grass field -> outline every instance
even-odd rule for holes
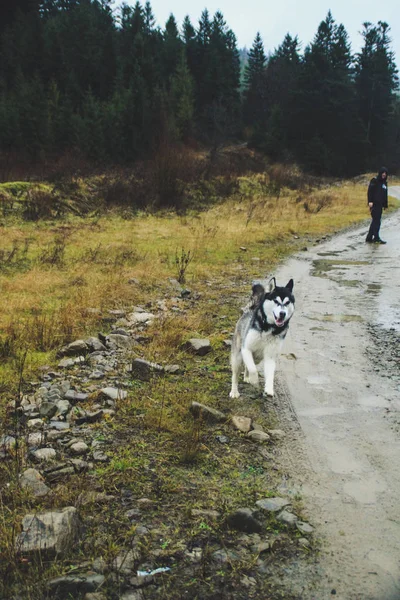
[[[136,529],[125,522],[121,506],[116,501],[100,511],[90,501],[80,510],[88,528],[85,545],[67,560],[49,564],[23,564],[15,554],[15,537],[25,512],[77,504],[79,496],[93,489],[115,496],[118,490],[128,488],[136,498],[148,498],[159,506],[150,513],[161,542],[150,536],[142,547],[143,556],[154,556],[156,544],[159,557],[175,561],[175,574],[153,598],[217,598],[228,584],[226,598],[250,598],[235,589],[244,575],[252,572],[254,559],[241,560],[235,568],[226,566],[217,573],[207,570],[207,560],[196,577],[179,577],[179,556],[193,542],[211,547],[215,540],[227,545],[235,540],[222,524],[210,523],[206,518],[186,519],[189,509],[216,508],[225,513],[274,492],[275,474],[266,467],[259,453],[224,424],[210,430],[204,423],[194,423],[187,410],[193,400],[221,409],[226,407],[229,385],[229,352],[224,344],[232,331],[252,279],[272,275],[279,262],[319,238],[368,219],[366,188],[370,176],[297,190],[281,187],[272,192],[265,174],[238,177],[235,194],[200,211],[131,211],[116,209],[88,213],[84,218],[70,213],[58,218],[25,221],[17,212],[4,210],[0,223],[1,246],[0,255],[0,411],[5,434],[11,421],[7,406],[24,392],[24,386],[37,378],[41,367],[57,368],[56,351],[65,344],[106,330],[107,311],[119,309],[130,312],[136,305],[152,311],[162,303],[166,314],[146,329],[146,345],[133,349],[130,356],[161,363],[185,364],[185,377],[129,383],[127,400],[122,402],[116,415],[92,426],[93,435],[114,441],[110,463],[95,467],[88,478],[75,477],[55,488],[52,498],[36,503],[18,487],[18,474],[30,464],[23,450],[10,461],[0,461],[0,561],[8,575],[3,592],[6,598],[23,589],[24,598],[40,599],[45,592],[35,585],[52,575],[69,572],[74,564],[100,556],[109,561],[128,545]],[[214,351],[200,360],[185,353],[183,342],[196,336],[209,338]],[[248,416],[268,427],[274,427],[273,416],[263,412],[261,400],[246,408]],[[269,531],[282,536],[282,556],[289,556],[290,536],[272,519]],[[181,311],[176,289],[190,288],[190,299]],[[230,435],[231,443],[223,447],[215,441],[215,435]],[[240,401],[231,401],[230,411],[244,411]],[[399,207],[399,201],[390,201],[391,209]],[[261,588],[265,594],[269,589],[267,580]]]

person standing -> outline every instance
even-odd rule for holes
[[[380,238],[379,234],[381,223],[382,210],[388,208],[388,187],[387,180],[388,172],[386,168],[382,167],[379,171],[377,177],[372,178],[369,184],[367,196],[368,198],[368,204],[372,219],[368,233],[365,242],[372,243],[386,244],[387,243]]]

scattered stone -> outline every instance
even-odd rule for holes
[[[142,359],[134,359],[132,363],[131,370],[132,376],[137,379],[144,381],[149,381],[153,375],[159,375],[164,371],[163,367],[155,363],[150,362]]]
[[[88,446],[85,442],[81,441],[75,443],[70,446],[70,450],[76,455],[81,455],[85,454],[89,451],[89,447]]]
[[[88,352],[88,346],[84,340],[77,340],[60,349],[57,354],[58,357],[67,356],[76,356],[84,354]]]
[[[5,451],[3,452],[9,452],[14,448],[16,444],[16,440],[14,436],[4,435],[0,437],[0,449]]]
[[[87,412],[82,416],[75,419],[76,426],[77,425],[81,425],[85,423],[94,423],[98,421],[102,418],[105,411],[101,409],[94,412]]]
[[[22,525],[23,532],[17,537],[16,546],[16,550],[20,554],[41,552],[42,556],[48,557],[66,554],[76,543],[79,537],[80,525],[80,521],[76,508],[72,507],[67,507],[61,510],[27,515],[23,518]]]
[[[106,347],[98,338],[94,337],[89,337],[84,341],[90,352],[97,352],[95,351],[103,352],[108,351]]]
[[[292,513],[288,512],[289,511],[284,510],[277,516],[277,520],[281,521],[283,523],[289,526],[293,526],[297,523],[298,519],[298,517]]]
[[[251,509],[247,508],[241,508],[236,511],[227,517],[227,523],[230,527],[239,531],[250,533],[258,533],[262,531],[262,526],[260,522],[255,518]]]
[[[233,416],[232,418],[232,422],[235,427],[240,431],[244,433],[248,433],[249,432],[251,428],[251,424],[252,420],[250,418],[242,416]]]
[[[309,523],[300,521],[296,521],[296,526],[301,533],[305,534],[309,534],[313,532],[315,530],[314,529]]]
[[[88,573],[84,574],[68,575],[56,578],[47,582],[49,590],[50,597],[60,599],[79,598],[85,593],[96,592],[103,584],[105,580],[104,576],[99,574]]]
[[[200,417],[207,421],[214,422],[221,422],[226,420],[226,416],[221,412],[217,410],[197,402],[192,402],[190,407],[190,411],[194,417],[198,418]]]
[[[262,432],[264,432],[264,430],[262,426],[260,424],[253,422],[252,425],[252,430]]]
[[[240,559],[240,555],[232,550],[228,551],[224,549],[220,549],[212,554],[212,559],[214,563],[221,564],[228,564],[234,562],[238,562]]]
[[[147,324],[151,322],[155,319],[155,315],[151,313],[145,312],[140,312],[136,311],[126,316],[130,324],[133,325],[143,324]]]
[[[57,459],[56,458],[56,451],[52,448],[41,448],[30,453],[31,458],[36,462],[45,462],[49,461]]]
[[[75,391],[76,390],[68,390],[65,394],[65,399],[74,404],[79,402],[83,402],[88,399],[88,394]]]
[[[212,348],[209,339],[200,339],[192,338],[184,344],[184,348],[200,356],[203,356],[210,352]]]
[[[121,349],[128,350],[132,348],[136,343],[134,339],[125,335],[115,334],[109,334],[106,338],[106,344],[108,348],[115,349]]]
[[[255,505],[265,512],[277,512],[281,510],[292,503],[288,500],[280,497],[272,497],[274,498],[269,498],[258,500]]]
[[[56,470],[46,473],[46,480],[50,483],[57,483],[72,475],[74,475],[75,471],[73,467],[69,466],[70,467],[59,468]]]
[[[100,462],[104,463],[109,462],[110,458],[110,457],[103,452],[98,451],[94,451],[93,454],[93,460],[96,462]]]
[[[51,422],[47,425],[51,428],[53,428],[59,431],[68,430],[70,429],[70,424],[66,422],[60,421],[49,421]]]
[[[36,418],[32,419],[29,419],[27,422],[27,427],[30,429],[42,429],[44,425],[42,419]]]
[[[255,430],[248,432],[247,437],[249,438],[253,441],[257,442],[262,443],[266,442],[270,440],[270,436],[266,433],[262,431],[258,431]]]
[[[71,368],[75,365],[75,361],[71,358],[64,358],[66,359],[62,359],[58,364],[58,367],[66,369]]]
[[[71,406],[70,402],[66,399],[62,400],[59,400],[56,405],[57,411],[57,415],[60,416],[66,416],[71,409]]]
[[[35,497],[42,497],[47,495],[51,491],[49,487],[44,483],[44,479],[41,475],[36,469],[31,468],[24,471],[20,479],[20,483],[22,488],[32,492]]]
[[[217,435],[216,438],[216,440],[222,444],[227,444],[231,441],[230,440],[227,436],[221,435]]]
[[[213,510],[192,509],[191,508],[191,513],[192,517],[198,517],[207,518],[215,520],[220,518],[220,516],[221,516],[219,512],[214,510]]]
[[[186,558],[187,558],[193,563],[200,563],[202,560],[203,555],[203,551],[202,548],[199,548],[195,547],[190,551],[186,550],[184,554]]]
[[[103,388],[100,390],[102,394],[111,399],[116,401],[117,400],[121,400],[126,399],[128,395],[127,392],[121,389],[110,387],[106,387],[108,388]]]

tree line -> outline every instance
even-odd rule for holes
[[[50,161],[69,152],[97,163],[123,164],[151,156],[164,144],[202,144],[215,148],[226,142],[244,140],[274,161],[294,161],[311,172],[332,175],[353,175],[382,162],[390,167],[400,163],[400,107],[397,72],[387,22],[363,23],[363,46],[359,53],[353,55],[345,26],[336,23],[331,13],[320,24],[313,40],[302,51],[298,37],[286,36],[279,47],[267,56],[261,36],[258,32],[249,52],[239,51],[235,35],[219,10],[212,17],[206,9],[195,26],[187,16],[180,30],[172,13],[163,28],[157,27],[150,1],[112,8],[112,0],[15,0],[0,6],[0,156],[37,162]]]

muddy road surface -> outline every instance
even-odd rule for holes
[[[284,265],[277,274],[278,282],[284,284],[292,276],[295,282],[296,310],[280,362],[278,376],[278,393],[273,402],[278,416],[291,433],[283,457],[290,476],[287,486],[289,493],[299,492],[303,499],[307,520],[314,525],[321,547],[316,562],[308,567],[300,564],[286,565],[281,574],[289,591],[304,600],[334,598],[345,600],[400,600],[400,211],[383,219],[381,233],[388,245],[365,244],[367,227],[352,230],[303,251]],[[400,188],[391,188],[391,194],[400,197]]]

